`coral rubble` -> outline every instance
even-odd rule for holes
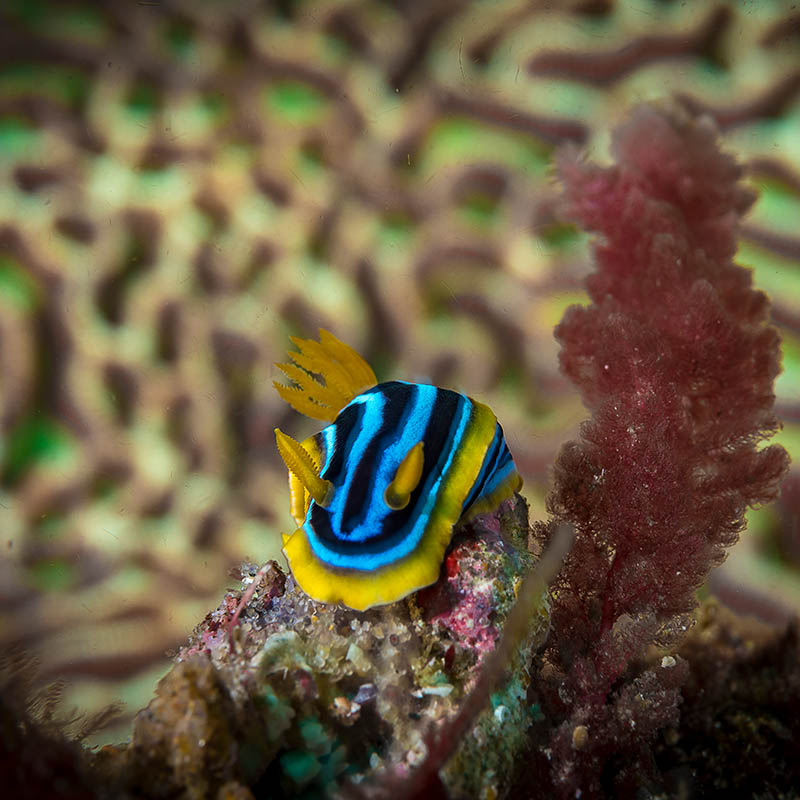
[[[453,715],[474,684],[487,654],[494,648],[532,557],[528,551],[527,504],[518,496],[503,505],[497,515],[483,516],[456,534],[439,582],[405,601],[363,612],[312,601],[273,561],[261,568],[245,567],[242,592],[232,592],[206,618],[176,657],[176,665],[159,685],[155,699],[137,716],[130,744],[100,751],[95,762],[110,796],[180,796],[190,798],[221,797],[238,790],[242,796],[326,796],[345,781],[356,783],[388,767],[409,771],[426,759],[428,734]],[[529,681],[525,667],[548,630],[548,610],[543,595],[525,636],[508,664],[510,677],[491,697],[491,703],[441,774],[442,783],[451,797],[492,797],[507,791],[534,716],[525,701]],[[247,603],[239,614],[240,597]]]

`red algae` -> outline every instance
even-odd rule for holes
[[[642,106],[614,133],[612,150],[617,163],[606,168],[584,162],[571,150],[557,161],[568,215],[601,237],[594,247],[596,268],[587,281],[591,305],[570,308],[556,330],[562,371],[575,383],[592,418],[581,427],[580,439],[565,444],[556,462],[549,511],[577,528],[574,547],[552,589],[551,629],[537,682],[547,724],[539,728],[543,770],[557,795],[589,797],[658,783],[649,747],[660,728],[677,723],[686,663],[670,656],[652,670],[634,667],[649,645],[675,646],[690,624],[696,591],[743,530],[745,508],[775,499],[789,459],[782,447],[762,443],[780,427],[773,410],[773,382],[780,369],[779,336],[768,323],[768,299],[752,287],[750,271],[733,263],[739,220],[755,198],[740,182],[742,167],[718,148],[716,130],[709,118],[694,119],[674,107]],[[624,753],[627,766],[615,768],[615,760]]]

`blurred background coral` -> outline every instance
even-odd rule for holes
[[[314,336],[323,325],[364,354],[380,377],[427,381],[459,389],[489,404],[502,422],[535,518],[543,518],[549,464],[585,415],[573,389],[558,372],[552,329],[568,304],[580,302],[589,256],[586,237],[560,220],[550,164],[554,147],[570,142],[603,159],[608,129],[637,101],[667,96],[716,118],[726,148],[748,164],[759,199],[743,228],[738,261],[754,269],[756,284],[770,293],[784,342],[784,368],[776,389],[785,427],[777,440],[800,454],[800,14],[790,2],[579,1],[407,0],[51,2],[7,0],[0,15],[0,647],[20,646],[41,661],[43,680],[66,679],[65,704],[92,711],[120,699],[126,711],[91,742],[125,739],[133,713],[147,702],[174,649],[232,582],[227,572],[243,559],[279,558],[280,531],[290,529],[285,473],[273,443],[275,425],[302,439],[316,428],[282,403],[271,385],[293,335]],[[800,474],[794,473],[777,505],[750,514],[750,527],[710,586],[734,607],[775,621],[800,607]]]

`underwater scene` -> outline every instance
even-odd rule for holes
[[[0,780],[13,798],[451,798],[797,798],[800,781],[800,473],[791,462],[800,456],[800,6],[790,1],[562,0],[6,0],[0,4]]]

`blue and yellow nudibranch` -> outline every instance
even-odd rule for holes
[[[378,382],[371,368],[356,351],[321,328],[319,341],[291,338],[300,352],[290,354],[293,364],[276,364],[296,386],[274,385],[282,398],[299,412],[331,424],[300,443],[276,429],[277,447],[289,471],[291,513],[298,527],[292,535],[284,535],[284,552],[297,583],[311,597],[324,603],[340,603],[358,610],[391,603],[435,582],[456,522],[494,509],[521,487],[522,482],[507,447],[500,424],[487,406],[453,390],[402,381]]]

